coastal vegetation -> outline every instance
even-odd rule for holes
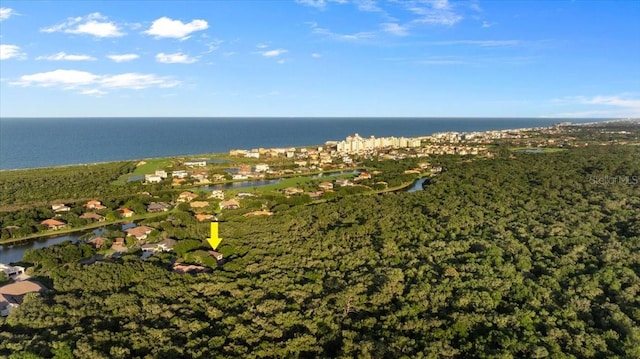
[[[23,304],[0,322],[0,355],[11,357],[145,358],[290,357],[448,358],[528,357],[535,358],[640,358],[640,204],[640,185],[633,179],[640,171],[640,156],[634,146],[607,145],[578,148],[552,153],[499,152],[496,158],[470,161],[444,157],[431,161],[444,169],[430,180],[422,192],[340,197],[320,203],[284,208],[269,217],[227,216],[220,226],[224,261],[217,263],[203,251],[207,228],[182,209],[144,222],[179,240],[173,251],[141,259],[138,251],[92,264],[79,264],[79,260],[93,255],[93,248],[68,244],[27,253],[23,261],[33,264],[33,274],[51,290],[43,294],[26,296]],[[182,275],[171,270],[175,260],[210,266],[212,271]]]

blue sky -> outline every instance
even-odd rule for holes
[[[396,116],[441,117],[447,116],[500,117],[640,117],[640,1],[479,1],[415,0],[376,1],[356,0],[247,1],[2,1],[0,13],[0,116]]]

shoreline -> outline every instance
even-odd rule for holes
[[[12,172],[30,170],[52,169],[85,166],[89,166],[150,160],[169,159],[180,157],[187,157],[185,158],[207,156],[215,157],[222,156],[228,156],[228,151],[226,152],[200,153],[190,154],[179,154],[167,156],[149,157],[109,160],[83,163],[63,164],[59,165],[17,168],[0,169],[0,175],[4,172]],[[590,118],[586,119],[554,118],[552,119],[559,121],[555,124],[537,127],[525,127],[502,129],[491,129],[480,131],[472,131],[470,132],[507,131],[533,129],[543,129],[566,122],[573,126],[586,126],[601,123],[624,122],[635,122],[640,121],[640,119],[630,118],[621,119],[619,118]],[[339,120],[340,119],[372,119],[377,120],[398,118],[399,119],[410,119],[421,120],[438,119],[467,120],[471,121],[478,120],[504,120],[511,119],[515,121],[522,120],[536,120],[547,121],[553,118],[503,117],[396,117],[305,117],[303,118],[316,119]],[[272,117],[234,117],[229,119],[259,119],[270,120],[275,119],[280,120],[287,119],[294,120],[300,117],[290,117],[286,118]],[[5,117],[0,120],[16,120],[23,119],[42,120],[48,118],[38,117]],[[128,118],[148,120],[157,118],[155,117],[112,117],[119,119],[124,119]],[[283,147],[296,147],[305,148],[317,146],[321,146],[321,144],[310,144],[298,146],[280,146]],[[225,117],[192,117],[200,119],[228,119]],[[85,117],[57,117],[52,119],[82,119]],[[425,137],[430,136],[438,132],[421,135],[414,135],[415,138]],[[175,119],[180,117],[161,117],[160,119]],[[450,132],[457,132],[464,133],[470,131],[456,131],[450,130]],[[592,122],[572,122],[572,120],[588,121]],[[336,141],[329,139],[325,141]]]

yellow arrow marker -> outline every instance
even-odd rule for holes
[[[218,237],[218,222],[211,222],[211,237],[207,239],[208,243],[210,244],[213,249],[216,249],[222,240],[223,239]]]

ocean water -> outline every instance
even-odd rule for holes
[[[231,149],[248,149],[260,147],[280,147],[324,144],[327,140],[343,140],[347,135],[358,133],[362,136],[419,136],[446,131],[482,131],[487,130],[547,126],[566,120],[561,119],[495,118],[1,118],[0,123],[0,170],[30,168],[148,158],[227,152]]]

